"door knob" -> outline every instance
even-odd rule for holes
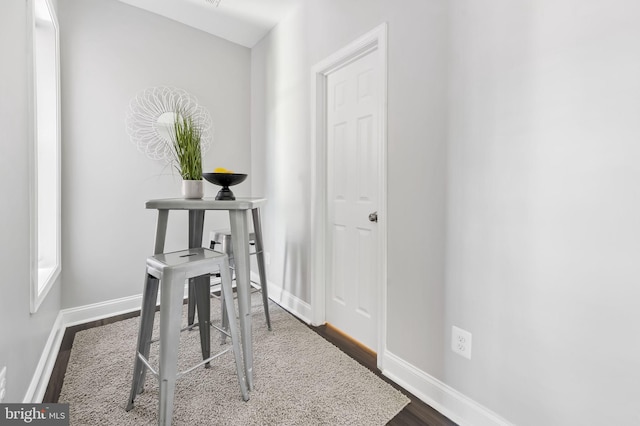
[[[377,211],[369,214],[368,218],[370,222],[376,222],[377,224],[378,220]]]

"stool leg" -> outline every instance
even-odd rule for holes
[[[156,277],[149,276],[150,283],[150,287],[148,295],[145,300],[147,304],[146,309],[145,320],[148,321],[145,325],[145,334],[143,337],[144,344],[140,352],[147,360],[149,357],[151,343],[153,330],[153,326],[155,318],[156,305],[159,286],[159,281]],[[147,369],[143,368],[141,373],[137,391],[138,394],[142,393],[144,389],[145,380]]]
[[[264,258],[264,250],[263,246],[262,233],[259,209],[255,208],[252,211],[255,239],[256,253],[258,267],[264,312],[268,330],[271,331],[271,325],[269,309],[269,303],[267,287],[268,287],[267,282]]]
[[[247,384],[243,373],[244,369],[240,355],[240,336],[236,320],[233,299],[230,295],[232,290],[231,283],[231,275],[226,258],[220,269],[221,277],[221,285],[222,293],[227,293],[227,297],[224,298],[224,302],[226,307],[227,316],[227,320],[231,337],[236,367],[237,375],[243,400],[246,401],[249,399]]]
[[[197,306],[199,330],[203,360],[210,357],[210,278],[209,274],[204,276],[198,277],[194,280],[195,293],[196,295],[195,299]],[[206,363],[204,368],[210,368],[210,363]]]
[[[231,295],[225,296],[225,290],[221,284],[221,293],[220,297],[221,309],[221,329],[228,332],[228,313],[226,307],[225,299],[228,297],[234,297]],[[225,332],[220,332],[220,344],[223,345],[226,343],[226,338],[227,336]]]
[[[202,247],[202,236],[205,211],[203,210],[189,210],[188,215],[189,228],[188,235],[188,240],[189,248],[195,248]],[[196,308],[195,298],[191,296],[197,293],[193,288],[193,280],[189,280],[188,318],[188,325],[190,326],[194,324],[194,320]]]
[[[171,425],[174,402],[175,385],[177,373],[177,364],[179,337],[181,325],[183,295],[184,283],[186,278],[184,273],[175,273],[166,270],[161,281],[162,290],[161,295],[160,338],[159,375],[159,426]]]
[[[190,279],[188,285],[188,314],[187,319],[188,317],[187,325],[191,326],[195,323],[196,301],[196,294],[195,283],[194,279]]]
[[[143,298],[141,310],[140,323],[134,365],[134,369],[130,396],[126,408],[127,411],[131,410],[136,396],[143,391],[146,368],[138,356],[139,353],[148,358],[153,326],[158,288],[158,280],[148,274],[145,281]]]
[[[222,315],[222,325],[220,326],[224,331],[229,332],[229,316],[227,310],[227,306],[224,300],[226,297],[221,285],[220,288],[220,303]],[[220,344],[223,345],[227,340],[227,335],[224,333],[220,333]],[[232,282],[233,282],[233,268],[229,267],[229,275]],[[233,301],[233,287],[231,287],[231,290],[228,295]],[[233,265],[233,258],[232,255],[229,259],[229,265]],[[224,253],[230,253],[231,247],[227,247],[227,251]],[[233,251],[231,253],[233,256]]]
[[[221,300],[220,298],[221,306],[221,328],[227,332],[229,331],[228,322],[229,322],[226,307],[225,300],[225,294],[221,286]],[[222,244],[222,252],[226,253],[228,256],[230,279],[233,280],[233,254],[231,246],[227,243],[227,239],[225,238]],[[225,333],[221,333],[221,344],[225,344],[227,335]],[[228,294],[228,298],[229,297],[233,298],[233,288]]]

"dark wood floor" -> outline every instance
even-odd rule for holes
[[[411,401],[401,412],[390,421],[387,425],[398,426],[456,426],[456,424],[405,390],[382,375],[376,365],[376,355],[329,326],[312,327],[308,327],[313,330],[384,380],[409,397]],[[42,402],[54,403],[58,401],[75,335],[79,331],[107,324],[137,316],[139,316],[139,311],[95,321],[67,328],[65,332],[53,371]]]
[[[411,401],[405,408],[388,423],[388,425],[397,426],[458,426],[453,422],[445,417],[434,409],[381,374],[377,367],[376,354],[363,347],[335,329],[330,326],[324,325],[319,327],[309,327],[320,335],[381,378],[406,395]]]

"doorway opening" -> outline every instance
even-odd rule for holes
[[[313,243],[311,249],[311,293],[312,323],[317,326],[327,322],[327,290],[333,285],[332,250],[334,241],[331,236],[333,231],[329,222],[332,214],[329,197],[332,193],[329,182],[330,155],[329,151],[331,138],[327,129],[329,123],[328,104],[329,76],[366,57],[373,53],[375,71],[370,82],[374,87],[376,98],[375,112],[377,119],[371,130],[376,141],[375,158],[377,173],[375,178],[376,218],[376,242],[372,249],[375,253],[376,264],[372,266],[372,276],[377,282],[370,295],[375,314],[376,338],[372,348],[378,355],[380,361],[386,345],[386,291],[387,257],[386,248],[387,232],[386,209],[386,181],[387,171],[386,162],[387,140],[386,135],[387,113],[387,26],[385,22],[312,67],[312,144],[313,148],[312,165],[312,215],[311,219]],[[357,340],[359,336],[350,336]]]

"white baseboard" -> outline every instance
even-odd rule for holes
[[[387,349],[380,354],[382,358],[383,374],[461,426],[513,426],[512,424],[495,413],[435,378],[395,355]],[[54,323],[40,359],[23,401],[25,403],[38,403],[42,401],[51,375],[66,328],[70,326],[106,318],[135,311],[140,309],[142,296],[137,295],[79,307],[61,310]],[[276,284],[268,282],[269,298],[309,325],[311,316],[311,305]],[[257,274],[252,273],[252,279],[259,281]]]
[[[384,368],[381,373],[456,423],[461,426],[514,426],[510,422],[456,390],[386,350],[383,354],[382,364]]]
[[[269,298],[289,312],[308,324],[310,324],[311,312],[311,305],[284,289],[279,285],[277,285],[270,281],[268,281],[268,292]],[[251,271],[251,279],[255,281],[259,282],[259,277],[257,273]]]
[[[141,305],[142,295],[137,295],[83,306],[75,308],[64,309],[60,311],[54,323],[40,359],[24,398],[23,403],[41,403],[47,388],[66,328],[71,326],[114,316],[139,310]]]
[[[142,295],[140,294],[123,298],[72,308],[62,310],[61,313],[63,316],[63,327],[67,327],[123,314],[135,311],[141,309]]]
[[[382,373],[399,385],[441,413],[461,426],[514,426],[510,422],[468,397],[444,383],[421,370],[385,349],[378,355],[382,358],[378,364],[383,366]],[[311,305],[271,282],[268,282],[268,289],[270,298],[294,315],[309,324],[312,313]],[[258,280],[257,274],[252,273],[252,279]]]
[[[23,403],[37,403],[41,402],[54,366],[64,333],[64,327],[61,326],[62,322],[62,314],[60,311],[55,320],[32,379],[23,399]]]

